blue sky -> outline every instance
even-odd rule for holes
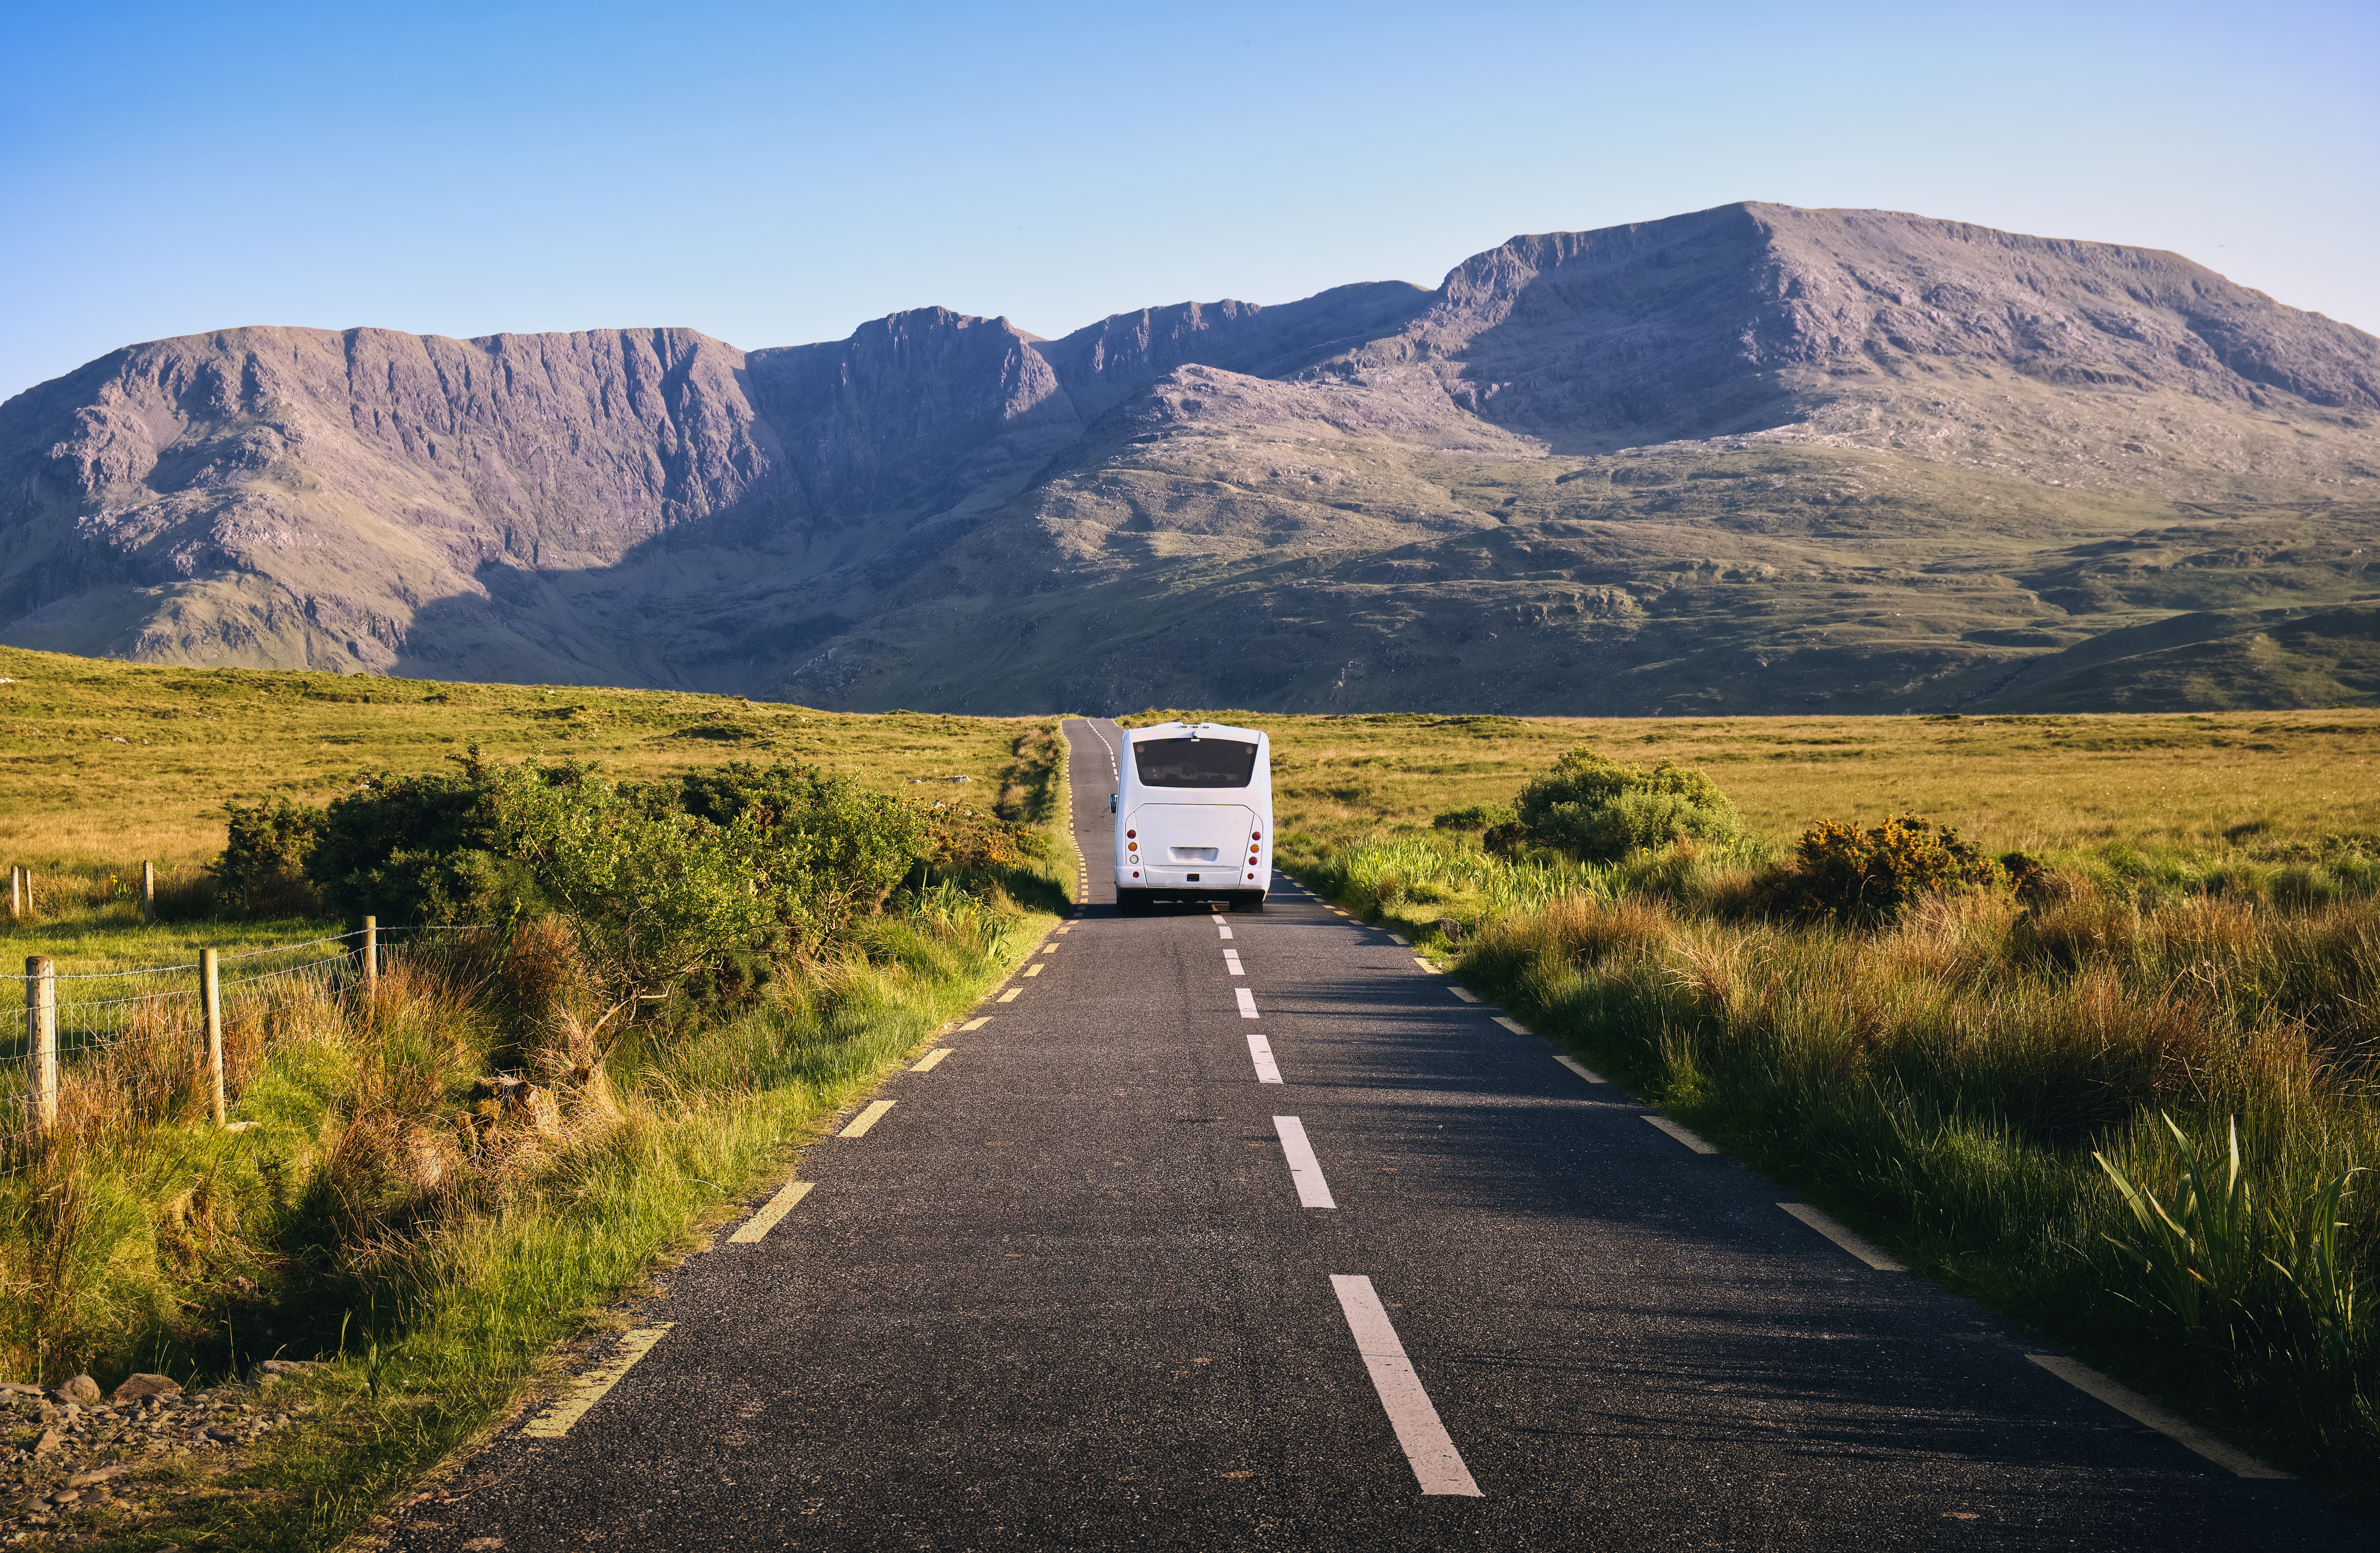
[[[621,325],[686,324],[746,347],[829,339],[895,309],[940,303],[1054,335],[1113,311],[1192,298],[1282,301],[1345,282],[1396,277],[1433,285],[1462,258],[1520,232],[1588,228],[1751,199],[1907,210],[2029,232],[2172,248],[2287,301],[2380,331],[2380,6],[1750,6],[1325,5],[748,5],[59,6],[11,0],[4,31],[10,85],[0,102],[0,395],[135,341],[236,324],[370,325],[457,335]]]

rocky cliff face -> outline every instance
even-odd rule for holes
[[[2016,534],[2049,576],[2058,549],[2133,532],[2183,503],[2352,528],[2380,465],[2380,340],[2244,289],[2179,256],[1879,212],[1749,204],[1596,232],[1520,237],[1463,262],[1434,292],[1395,282],[1344,286],[1290,305],[1184,304],[1112,317],[1052,342],[936,308],[890,316],[837,343],[744,352],[682,329],[455,340],[370,330],[243,329],[128,347],[0,405],[0,640],[91,654],[474,677],[760,688],[827,701],[1023,710],[1074,697],[1296,704],[1522,694],[1527,710],[1589,710],[1621,680],[1583,667],[1662,640],[1650,607],[1730,554],[1806,605],[1845,575],[1854,526],[1870,569],[1925,576]],[[2021,555],[1988,567],[2022,627],[1945,616],[1884,671],[1845,669],[1876,704],[2179,604],[2070,588],[2028,593]],[[1305,665],[1299,673],[1199,676],[1177,633],[1221,621]],[[1783,662],[1757,619],[1720,611],[1696,628]],[[2276,588],[2271,549],[2231,547],[2240,576],[2233,604]],[[2298,585],[2308,604],[2353,593],[2337,566]],[[1470,624],[1518,608],[1537,625],[1481,633]],[[1517,641],[1536,654],[1472,677]],[[1834,662],[1865,662],[1834,625]],[[1311,619],[1312,642],[1280,637],[1287,619]],[[1561,528],[1620,523],[1604,540]]]

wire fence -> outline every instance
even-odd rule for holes
[[[0,1173],[20,1170],[44,1138],[64,1127],[87,1132],[114,1117],[152,1119],[183,1105],[212,1111],[219,1121],[269,1049],[318,1034],[358,1001],[390,965],[451,952],[469,927],[379,928],[164,965],[82,972],[56,969],[0,976],[0,996],[25,1012],[0,1033]]]

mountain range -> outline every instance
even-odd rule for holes
[[[1055,340],[933,307],[888,316],[835,343],[744,351],[683,328],[455,338],[363,330],[243,327],[128,346],[0,404],[0,642],[86,655],[473,680],[681,686],[843,709],[1123,711],[1148,706],[1588,714],[2136,710],[2371,703],[2380,679],[2380,340],[2157,250],[2040,237],[1900,213],[1744,203],[1633,225],[1516,238],[1459,264],[1439,286],[1360,283],[1280,306],[1187,303],[1112,316]]]

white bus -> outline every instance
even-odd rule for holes
[[[1115,819],[1115,883],[1120,912],[1135,913],[1159,901],[1229,901],[1241,907],[1261,910],[1269,887],[1272,854],[1272,816],[1269,738],[1263,732],[1216,724],[1172,722],[1123,731],[1119,760],[1121,790],[1111,798]]]

